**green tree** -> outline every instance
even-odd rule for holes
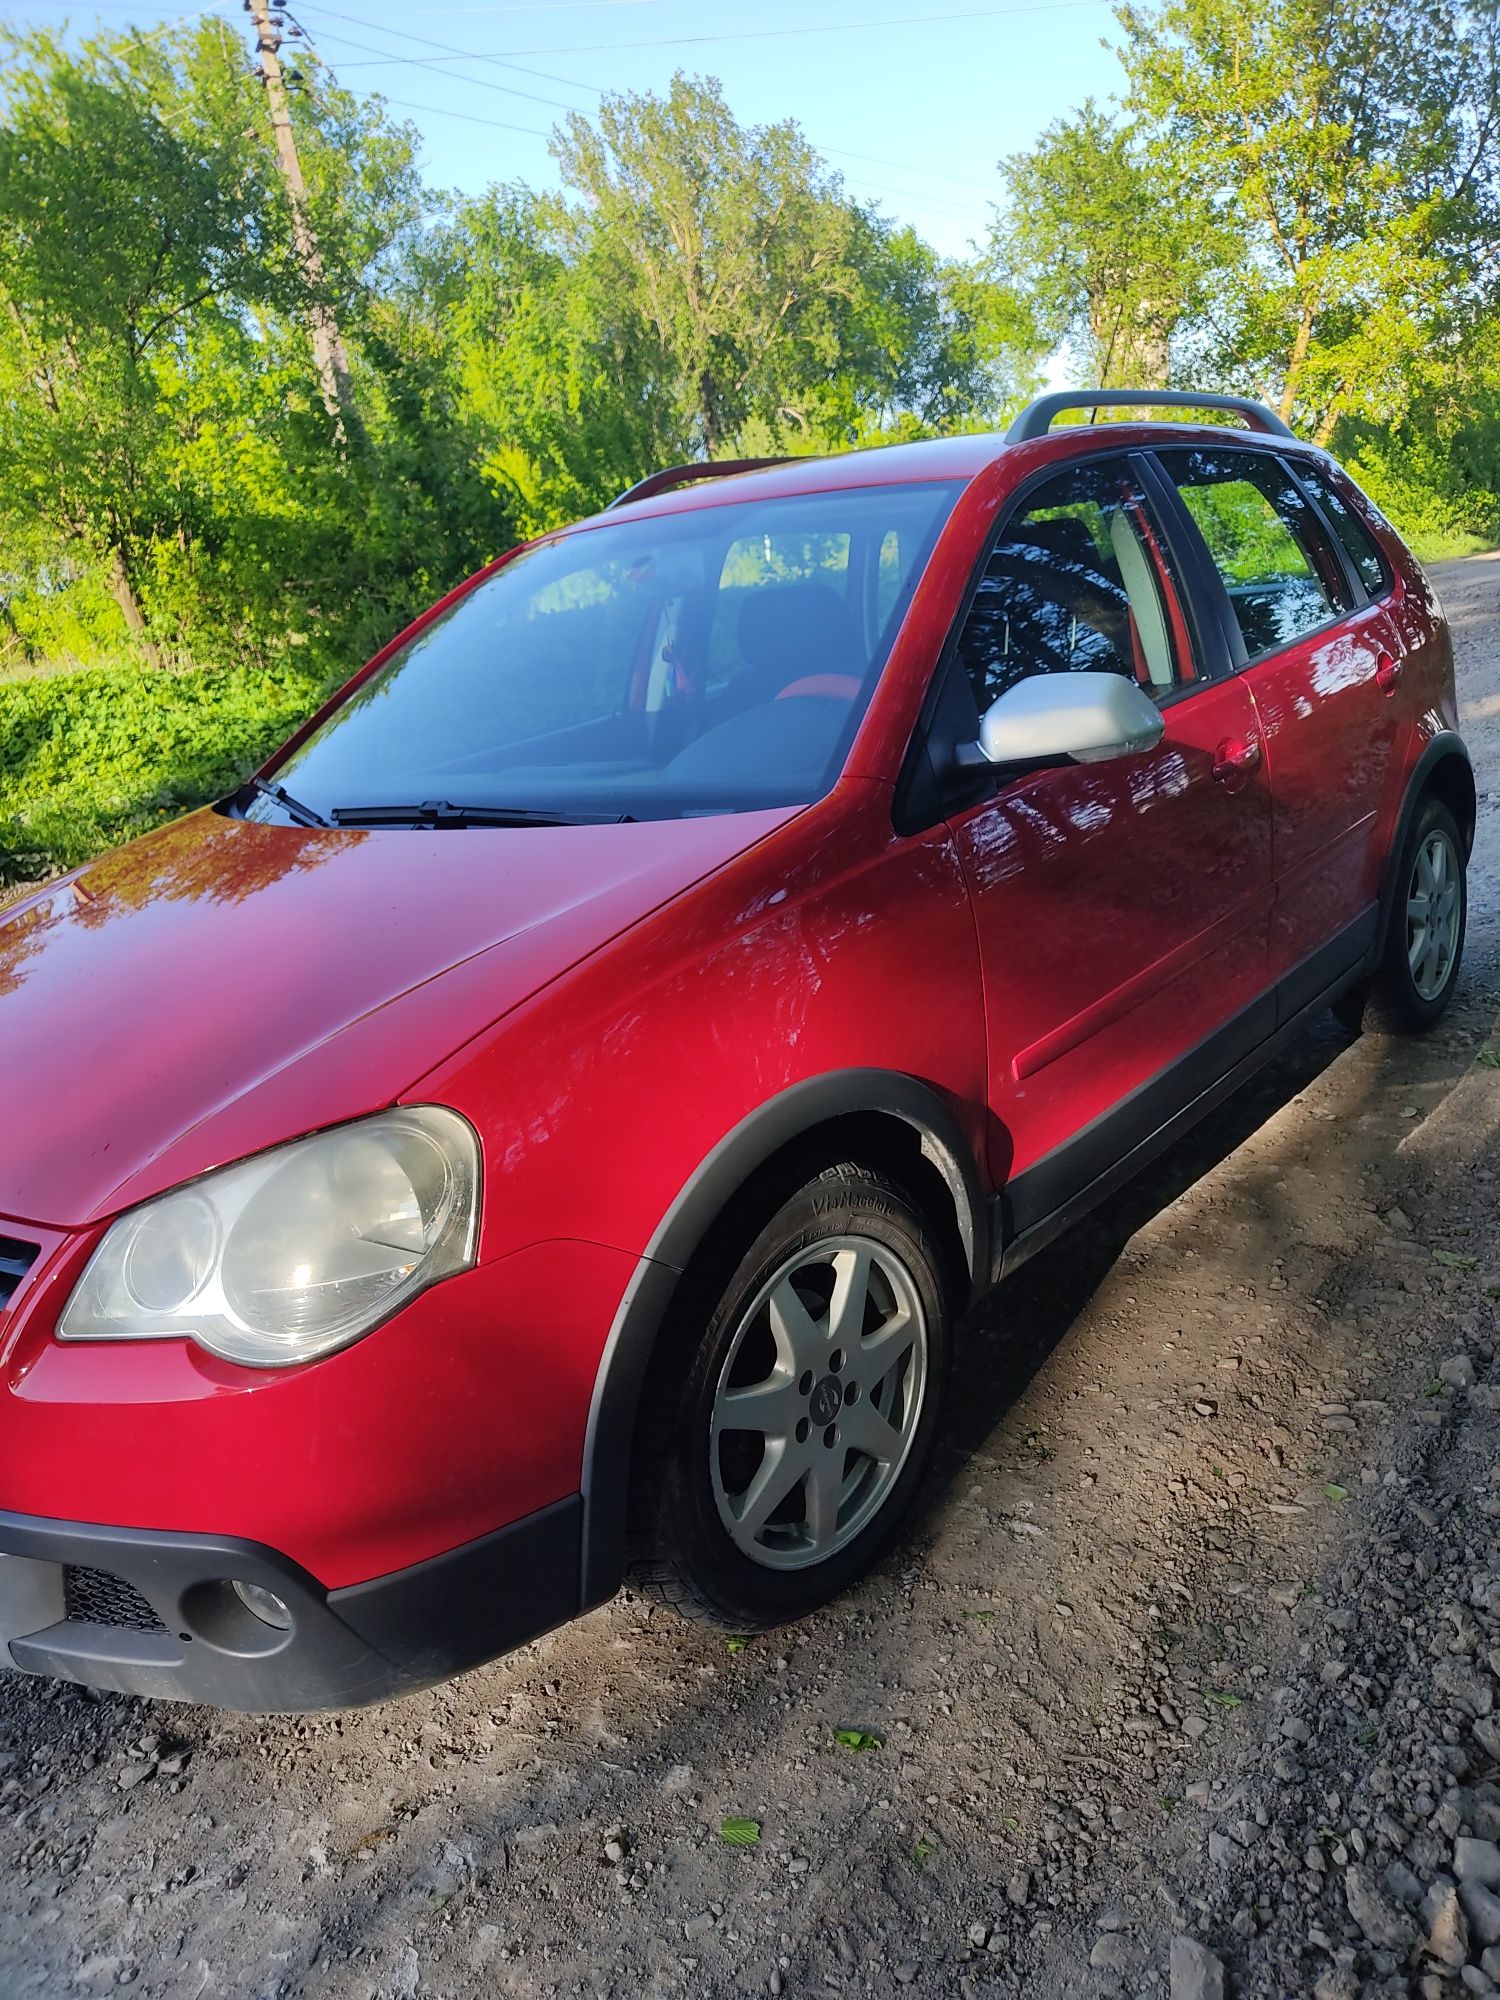
[[[1243,232],[1247,254],[1222,289],[1223,352],[1249,379],[1273,384],[1283,416],[1297,416],[1324,442],[1345,414],[1385,420],[1398,414],[1411,367],[1427,347],[1489,308],[1491,250],[1500,221],[1495,138],[1500,125],[1500,42],[1493,0],[1169,0],[1164,6],[1121,6],[1133,109],[1158,125],[1178,153],[1197,198],[1221,208]]]
[[[22,37],[0,79],[0,400],[7,422],[0,458],[0,520],[6,551],[4,632],[21,655],[106,654],[127,634],[147,661],[269,659],[302,644],[342,666],[507,539],[506,514],[481,476],[451,344],[427,308],[418,267],[429,254],[411,134],[309,70],[287,72],[329,297],[353,343],[365,432],[355,458],[341,451],[313,371],[307,299],[260,90],[245,50],[215,21],[146,40],[103,35],[73,50],[42,34]]]
[[[268,305],[286,285],[271,213],[243,131],[248,105],[246,85],[205,30],[183,62],[165,40],[88,42],[75,54],[44,33],[25,36],[4,78],[4,114],[0,124],[0,376],[9,436],[0,470],[4,512],[13,520],[49,520],[63,544],[101,565],[127,628],[145,639],[142,576],[152,540],[166,527],[170,427],[160,390],[161,372],[178,370],[196,331],[217,319],[220,337],[234,338],[230,302]]]
[[[528,533],[600,505],[653,466],[704,456],[818,451],[967,425],[999,413],[1028,381],[1038,353],[1030,319],[1018,300],[990,277],[941,260],[915,235],[853,201],[794,125],[741,129],[715,85],[677,77],[665,97],[607,97],[596,128],[575,115],[556,143],[568,193],[559,198],[509,186],[463,206],[443,235],[451,309],[469,410],[487,433],[484,470]]]
[[[1102,386],[1167,386],[1171,378],[1173,337],[1184,323],[1190,328],[1204,308],[1209,283],[1235,255],[1234,231],[1185,181],[1179,163],[1160,137],[1089,100],[1077,115],[1050,126],[1030,152],[1003,161],[1006,203],[991,240],[998,269],[1031,300],[1040,325],[1054,343],[1066,341],[1081,358],[1089,378]]]

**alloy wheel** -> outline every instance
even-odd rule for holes
[[[913,1276],[892,1249],[868,1236],[842,1234],[804,1248],[783,1263],[760,1289],[740,1321],[715,1388],[709,1439],[711,1482],[720,1519],[740,1553],[767,1567],[798,1570],[823,1561],[848,1545],[878,1513],[906,1465],[920,1420],[928,1378],[929,1348],[926,1316]]]
[[[1461,890],[1460,863],[1448,833],[1437,827],[1423,838],[1415,859],[1407,895],[1407,959],[1416,993],[1425,1001],[1435,1000],[1443,991],[1452,974],[1459,935]]]

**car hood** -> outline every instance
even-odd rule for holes
[[[557,975],[785,821],[789,810],[624,825],[486,829],[339,831],[253,824],[208,810],[128,845],[0,915],[0,1216],[68,1227],[99,1219],[230,1159],[391,1102],[453,1051]]]

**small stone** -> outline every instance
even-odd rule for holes
[[[1488,1947],[1500,1943],[1500,1898],[1490,1889],[1474,1881],[1462,1885],[1458,1893],[1472,1933],[1481,1946]]]
[[[1455,1841],[1453,1855],[1453,1872],[1460,1884],[1476,1884],[1489,1889],[1500,1887],[1500,1845],[1494,1841],[1462,1836]]]
[[[626,1856],[626,1849],[624,1844],[619,1838],[612,1838],[605,1841],[603,1850],[606,1860],[613,1864],[622,1863]]]
[[[1390,1950],[1404,1956],[1410,1952],[1418,1941],[1416,1926],[1405,1912],[1383,1894],[1370,1871],[1362,1865],[1354,1864],[1345,1869],[1345,1896],[1350,1915],[1367,1940],[1376,1947]]]
[[[154,1762],[129,1762],[123,1766],[118,1775],[118,1783],[121,1789],[132,1789],[152,1776],[157,1767]]]
[[[1200,1714],[1187,1717],[1183,1725],[1183,1733],[1191,1739],[1201,1738],[1208,1730],[1208,1719]]]
[[[1106,1932],[1097,1939],[1090,1953],[1090,1967],[1119,1976],[1124,1976],[1137,1969],[1142,1962],[1143,1954],[1140,1947],[1127,1935],[1121,1932]]]
[[[683,1929],[685,1938],[692,1940],[705,1936],[713,1929],[716,1921],[712,1911],[705,1910],[684,1921]]]
[[[1009,1877],[1006,1889],[1007,1898],[1012,1905],[1022,1908],[1027,1903],[1031,1890],[1031,1874],[1025,1870],[1018,1870]]]
[[[1312,1726],[1301,1717],[1288,1717],[1281,1725],[1281,1734],[1290,1741],[1305,1745],[1312,1741],[1313,1734]]]
[[[893,1967],[893,1976],[898,1983],[904,1985],[910,1985],[914,1983],[918,1974],[918,1966],[914,1963],[906,1962]]]
[[[1433,1670],[1433,1681],[1436,1688],[1471,1717],[1482,1717],[1490,1713],[1494,1703],[1493,1687],[1468,1661],[1458,1656],[1448,1656],[1441,1660]]]
[[[1227,1835],[1218,1831],[1211,1831],[1208,1837],[1208,1849],[1210,1860],[1216,1866],[1222,1865],[1237,1855],[1236,1845]]]
[[[990,1925],[982,1921],[974,1921],[967,1928],[967,1939],[969,1944],[977,1948],[981,1948],[988,1942]]]
[[[1359,1979],[1352,1966],[1335,1965],[1325,1969],[1315,1982],[1312,1991],[1312,2000],[1358,2000]]]
[[[1382,1884],[1387,1893],[1403,1904],[1416,1908],[1422,1902],[1423,1892],[1419,1879],[1405,1863],[1398,1859],[1392,1861],[1383,1872]]]
[[[782,1995],[784,1991],[784,1980],[781,1970],[774,1966],[768,1979],[768,1991],[773,1997]]]
[[[1427,1929],[1426,1954],[1439,1965],[1455,1970],[1465,1963],[1469,1954],[1469,1927],[1453,1881],[1440,1877],[1430,1886],[1421,1908],[1422,1919]]]
[[[1171,1940],[1169,1965],[1170,1979],[1170,2000],[1225,2000],[1225,1972],[1221,1961],[1199,1942],[1180,1933]]]
[[[1460,1978],[1466,1990],[1481,1996],[1492,1994],[1495,1990],[1493,1983],[1480,1967],[1465,1964],[1461,1969]]]
[[[1467,1389],[1472,1387],[1475,1379],[1474,1368],[1471,1358],[1465,1353],[1460,1353],[1442,1361],[1438,1371],[1440,1380],[1452,1386]]]

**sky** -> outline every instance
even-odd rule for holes
[[[1106,97],[1119,87],[1119,69],[1110,48],[1119,32],[1108,0],[785,0],[733,6],[726,0],[388,0],[292,0],[295,19],[346,88],[382,94],[421,133],[424,176],[430,185],[474,194],[497,180],[556,184],[546,135],[567,109],[592,110],[602,90],[662,90],[676,70],[719,77],[732,112],[743,125],[793,118],[845,178],[850,194],[913,226],[942,253],[957,256],[984,239],[998,188],[997,163],[1090,96]],[[184,15],[130,0],[16,0],[2,16],[10,24],[150,30]],[[220,0],[217,11],[250,43],[250,22],[236,0]]]

